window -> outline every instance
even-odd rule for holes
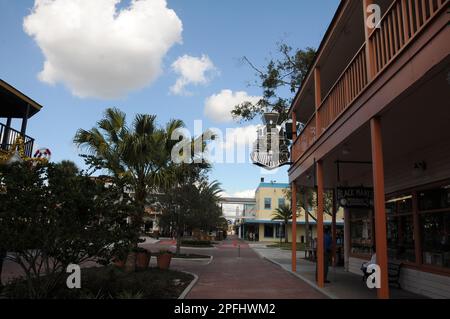
[[[273,238],[274,234],[274,226],[271,224],[265,224],[264,227],[264,237],[267,238]]]
[[[279,198],[278,201],[278,207],[280,208],[285,206],[285,199],[283,198]]]
[[[422,242],[422,255],[424,264],[441,267],[450,268],[450,185],[439,188],[418,193],[418,201]]]
[[[416,259],[415,254],[414,229],[414,224],[412,199],[412,195],[408,194],[406,195],[398,196],[390,200],[386,204],[387,226],[387,233],[388,255],[389,259],[415,262]]]
[[[284,238],[285,236],[285,229],[284,224],[282,225],[277,224],[276,227],[276,238]]]
[[[271,198],[265,198],[264,201],[264,209],[271,209]]]
[[[366,254],[370,255],[372,251],[372,229],[373,225],[372,220],[372,212],[369,210],[363,210],[353,209],[351,212],[350,217],[351,249],[351,253],[360,254]]]

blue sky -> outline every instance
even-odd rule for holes
[[[79,151],[72,143],[73,136],[78,128],[89,129],[99,120],[107,107],[115,106],[126,112],[130,121],[136,113],[156,114],[161,125],[172,118],[181,118],[189,129],[193,129],[194,120],[203,120],[203,128],[214,127],[222,128],[244,126],[258,123],[216,123],[204,115],[204,105],[207,98],[224,90],[245,91],[253,97],[262,94],[257,87],[248,86],[248,82],[255,79],[254,72],[239,60],[246,55],[258,66],[263,66],[271,54],[275,52],[277,42],[283,40],[293,47],[304,48],[308,46],[317,48],[338,5],[339,0],[323,0],[319,1],[293,0],[270,1],[266,0],[233,0],[221,1],[199,0],[167,0],[167,6],[174,11],[183,24],[182,43],[174,43],[162,58],[162,72],[151,84],[137,90],[132,90],[122,97],[107,100],[93,97],[81,98],[73,95],[70,89],[62,82],[51,85],[40,80],[37,75],[42,71],[45,57],[38,43],[24,31],[24,18],[30,14],[35,0],[0,0],[0,77],[44,106],[43,110],[29,121],[28,134],[36,139],[38,146],[51,148],[53,155],[52,160],[57,161],[65,159],[73,160],[82,167],[82,162],[78,155]],[[215,67],[215,75],[210,77],[207,84],[186,86],[191,95],[170,94],[170,87],[174,85],[178,76],[171,68],[172,63],[185,54],[194,57],[206,55]],[[211,173],[211,178],[220,181],[226,192],[232,194],[256,188],[260,178],[264,176],[259,168],[248,164],[216,164]],[[268,174],[265,180],[287,181],[287,169],[283,168],[275,174]],[[74,50],[78,50],[81,57],[87,48],[75,44]],[[122,1],[118,8],[126,8],[131,1]],[[51,35],[55,27],[49,23],[47,32]]]

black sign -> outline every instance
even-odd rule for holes
[[[373,188],[359,187],[338,187],[337,190],[337,197],[338,205],[347,208],[373,208]]]

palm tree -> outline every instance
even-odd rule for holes
[[[139,114],[135,118],[131,126],[127,126],[125,113],[115,108],[110,108],[105,111],[104,118],[99,121],[95,127],[88,131],[82,129],[78,130],[73,142],[80,147],[84,148],[90,153],[89,157],[96,163],[97,168],[106,169],[125,185],[131,186],[134,192],[134,197],[138,210],[133,219],[135,223],[141,224],[145,209],[146,200],[150,191],[164,186],[171,183],[174,177],[172,169],[171,152],[173,147],[178,141],[171,140],[172,133],[177,129],[185,126],[181,120],[173,120],[167,123],[165,128],[159,128],[156,123],[156,116]]]
[[[285,235],[285,243],[288,243],[287,228],[287,226],[289,222],[292,218],[292,211],[289,205],[283,205],[276,209],[274,212],[272,220],[282,220],[284,225]]]

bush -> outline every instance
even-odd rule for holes
[[[61,278],[56,287],[48,297],[50,299],[173,299],[178,298],[182,292],[193,279],[193,276],[185,273],[170,270],[162,271],[156,268],[150,268],[141,272],[127,273],[113,266],[97,268],[88,268],[82,269],[81,285],[81,289],[75,289],[71,290],[66,287],[65,277]],[[14,282],[6,286],[3,292],[4,297],[11,299],[26,299],[30,298],[27,292],[27,282],[22,279]]]

